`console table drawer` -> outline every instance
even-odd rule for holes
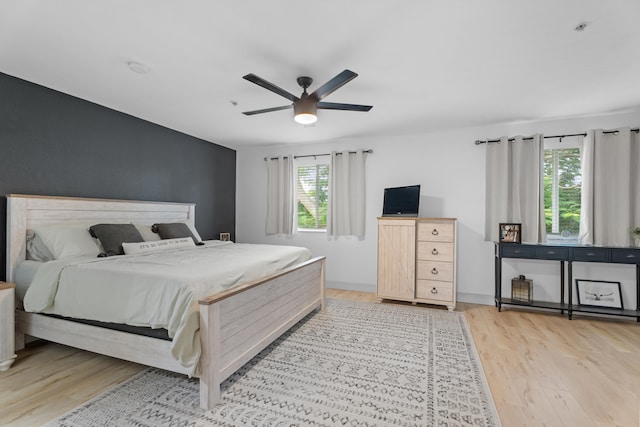
[[[510,244],[508,245],[501,245],[502,257],[511,258],[535,258],[535,248],[531,246],[524,246],[517,244]]]
[[[563,260],[567,259],[568,255],[568,248],[558,247],[538,247],[535,252],[536,254],[536,258],[540,259],[557,260]]]
[[[633,263],[640,264],[640,249],[614,249],[611,253],[611,262],[616,263]]]
[[[572,253],[572,261],[600,262],[609,262],[609,252],[607,249],[597,248],[573,248]]]

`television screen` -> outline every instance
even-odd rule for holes
[[[412,185],[403,187],[387,188],[384,191],[383,216],[418,216],[420,193],[420,185]]]

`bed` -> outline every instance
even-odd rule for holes
[[[325,257],[315,257],[264,276],[244,281],[234,287],[198,298],[196,317],[199,324],[199,341],[201,352],[199,357],[200,403],[203,409],[211,409],[220,400],[220,384],[233,373],[305,316],[318,308],[324,309]],[[145,224],[183,222],[194,227],[195,205],[186,203],[172,203],[19,195],[7,195],[7,281],[13,282],[19,267],[26,259],[26,231],[35,227],[67,223],[128,223]],[[187,375],[193,375],[193,369],[184,366],[171,353],[171,341],[73,321],[18,309],[16,313],[16,350],[23,349],[27,335]],[[198,253],[218,249],[205,245]]]

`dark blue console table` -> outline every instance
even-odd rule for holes
[[[499,310],[504,305],[534,307],[558,310],[562,313],[567,312],[569,320],[574,312],[595,313],[609,315],[635,317],[640,323],[640,248],[619,247],[567,246],[506,243],[495,243],[495,303]],[[636,268],[636,304],[635,309],[619,309],[573,304],[573,279],[572,266],[573,262],[589,262],[623,264],[634,264]],[[555,261],[560,263],[560,295],[559,302],[532,301],[531,303],[514,300],[502,297],[502,258],[512,258]],[[567,263],[566,275],[568,280],[568,301],[565,301],[565,263]]]

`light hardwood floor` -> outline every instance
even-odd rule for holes
[[[640,427],[640,325],[634,321],[601,319],[576,316],[570,321],[561,315],[511,309],[498,313],[496,307],[459,303],[457,310],[465,313],[502,422],[504,427],[521,426]],[[0,374],[0,426],[37,426],[57,417],[87,400],[143,370],[143,366],[50,343],[34,343],[20,353],[12,368]],[[327,297],[376,302],[374,294],[328,289]]]

